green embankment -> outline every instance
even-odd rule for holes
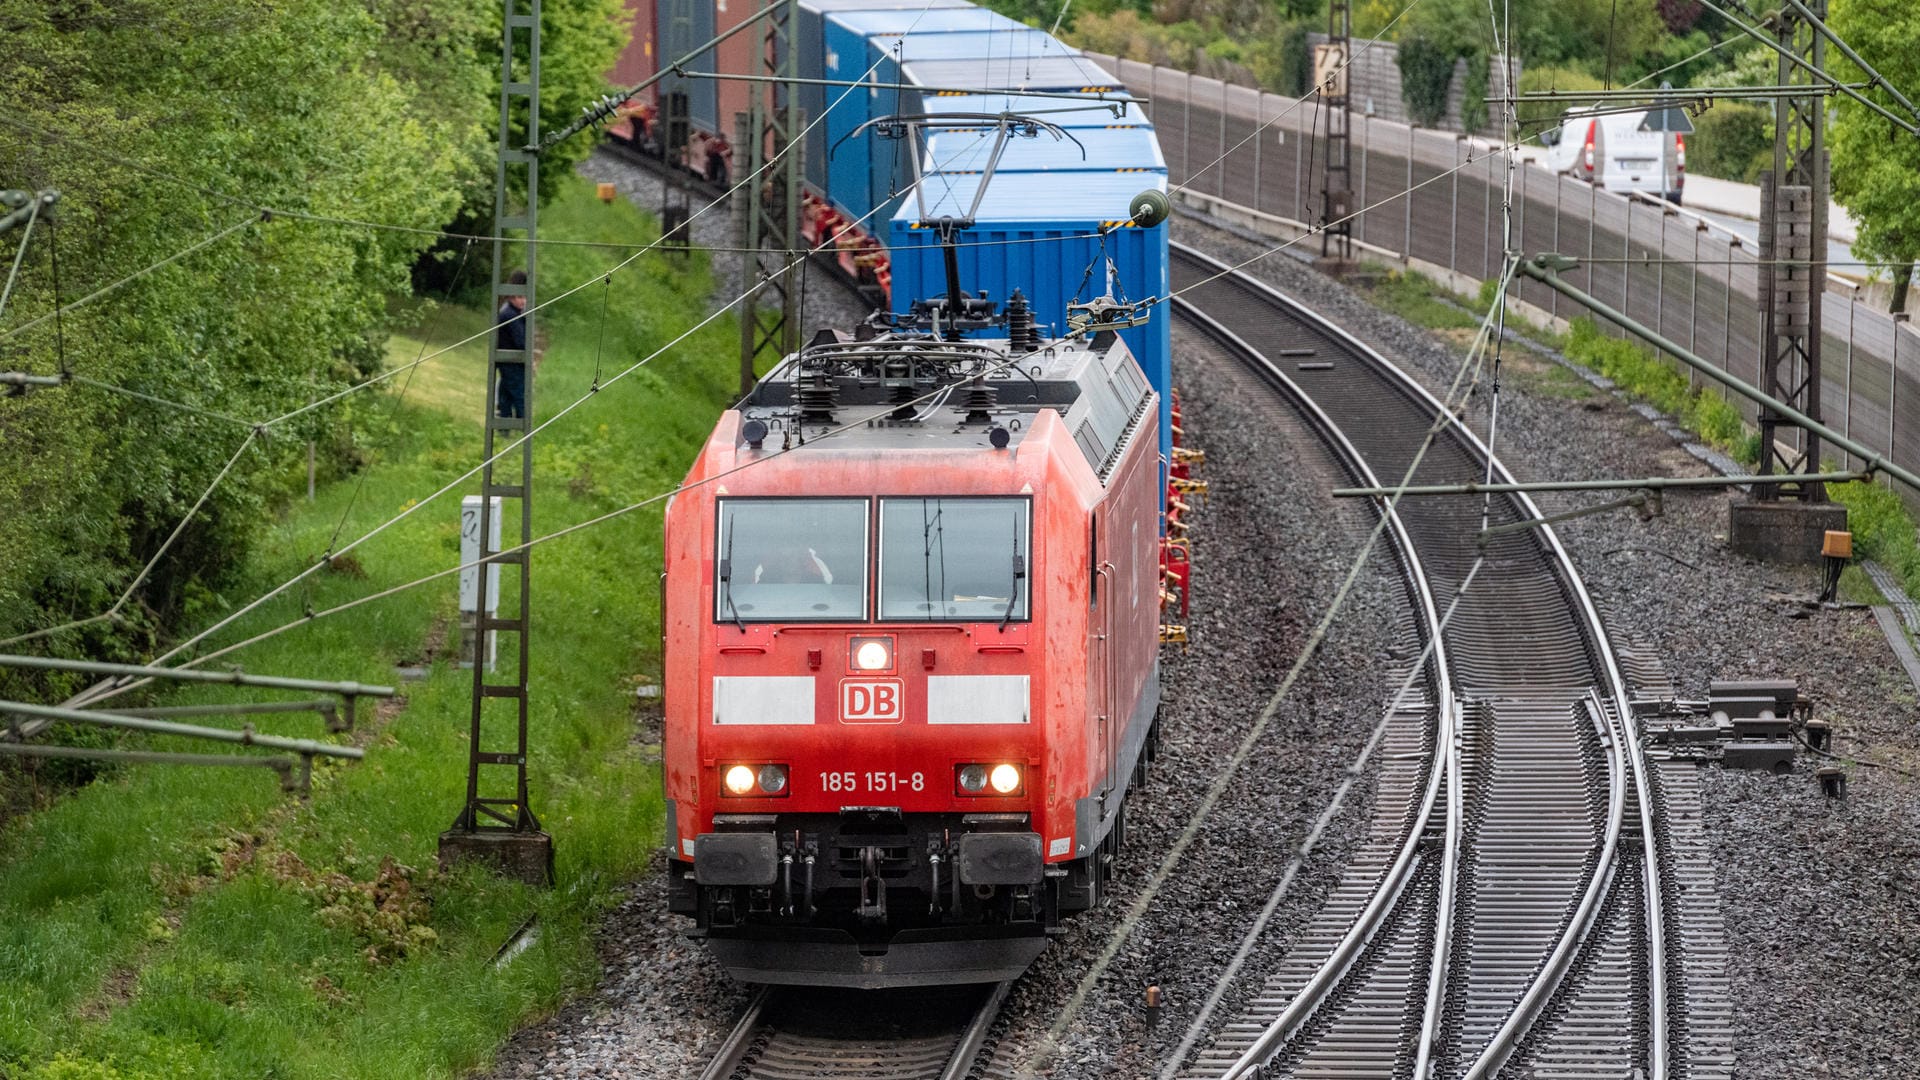
[[[658,750],[636,736],[634,685],[656,677],[660,511],[657,505],[535,549],[532,731],[534,808],[556,839],[558,887],[528,890],[470,869],[445,877],[433,872],[437,834],[450,823],[463,793],[470,678],[448,655],[456,599],[451,578],[286,633],[233,656],[253,671],[394,683],[396,663],[430,665],[398,710],[362,708],[363,762],[316,770],[311,800],[283,796],[268,771],[144,767],[116,770],[0,832],[0,1075],[31,1078],[448,1076],[482,1061],[510,1030],[595,977],[590,927],[659,842]],[[549,532],[671,488],[727,399],[737,346],[731,323],[721,319],[658,357],[537,437],[536,534]],[[298,571],[328,547],[337,525],[344,544],[477,463],[484,349],[479,341],[422,365],[403,402],[391,392],[361,414],[383,428],[370,467],[289,508],[261,540],[233,594],[205,599],[195,621],[203,625]],[[604,379],[664,345],[704,313],[710,282],[704,259],[651,256],[551,309],[541,328],[550,345],[536,377],[541,418],[588,392],[598,363]],[[229,641],[457,563],[459,498],[471,481],[231,630]],[[543,215],[546,237],[645,243],[656,225],[624,203],[604,207],[578,182]],[[611,248],[546,247],[542,263],[542,295],[595,278],[625,253]],[[450,307],[414,328],[434,348],[489,326],[488,314]],[[543,931],[536,944],[496,971],[488,961],[518,925],[536,913]],[[321,724],[310,717],[265,717],[263,729],[314,738]],[[397,363],[420,355],[420,336],[395,341]],[[233,700],[236,695],[180,693],[165,701]]]
[[[1693,389],[1685,372],[1636,340],[1607,336],[1591,318],[1575,319],[1564,336],[1510,318],[1508,325],[1529,340],[1558,351],[1568,359],[1607,377],[1631,397],[1654,406],[1709,444],[1750,466],[1758,461],[1759,435],[1744,423],[1738,410],[1711,385]],[[1920,597],[1920,530],[1900,496],[1884,484],[1854,482],[1828,486],[1831,499],[1847,506],[1858,557],[1872,558],[1894,573],[1910,597]],[[1394,272],[1375,266],[1377,281],[1361,290],[1375,305],[1461,344],[1470,339],[1480,320],[1460,305],[1466,302],[1441,284],[1417,272]],[[1511,376],[1533,393],[1576,400],[1586,399],[1592,392],[1587,384],[1530,348],[1508,353]],[[1842,599],[1872,603],[1882,602],[1875,586],[1857,566],[1848,566],[1842,581]],[[1474,310],[1483,311],[1493,302],[1494,284],[1483,281]]]

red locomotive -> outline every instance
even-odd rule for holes
[[[824,331],[723,416],[667,513],[663,621],[666,711],[664,758],[671,908],[694,917],[710,951],[747,981],[872,986],[1005,980],[1025,969],[1064,915],[1094,905],[1121,835],[1126,789],[1150,753],[1158,694],[1162,503],[1157,446],[1158,399],[1125,343],[1111,330],[1043,343],[1016,296],[1001,339],[942,340],[901,315],[851,336]]]

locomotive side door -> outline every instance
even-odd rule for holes
[[[1117,719],[1113,714],[1113,678],[1109,637],[1112,627],[1112,604],[1113,567],[1107,556],[1107,539],[1098,512],[1092,518],[1090,533],[1088,688],[1089,710],[1098,729],[1089,745],[1098,755],[1089,763],[1089,770],[1099,776],[1098,789],[1102,821],[1110,812],[1110,802],[1115,781],[1113,763],[1120,736]]]

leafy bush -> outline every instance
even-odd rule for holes
[[[1486,55],[1478,51],[1472,51],[1465,56],[1466,63],[1461,114],[1462,128],[1469,133],[1478,133],[1486,126],[1488,119],[1487,95],[1490,77],[1490,62]]]
[[[1251,47],[1249,63],[1262,86],[1293,98],[1302,96],[1308,91],[1311,80],[1311,52],[1307,37],[1314,24],[1306,19],[1296,19],[1284,23],[1273,33],[1259,35]]]
[[[1700,175],[1751,183],[1757,181],[1760,172],[1772,166],[1772,119],[1767,110],[1758,106],[1734,103],[1719,103],[1696,118],[1694,134],[1688,139],[1688,169]]]
[[[1429,38],[1417,35],[1401,43],[1396,61],[1402,76],[1403,97],[1413,122],[1418,126],[1433,127],[1440,123],[1446,115],[1448,92],[1454,66],[1454,54]]]

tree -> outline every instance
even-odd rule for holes
[[[192,4],[169,0],[0,0],[0,83],[9,89],[0,124],[0,186],[62,190],[58,227],[37,226],[0,330],[0,370],[71,371],[96,381],[247,420],[270,418],[359,381],[383,364],[388,297],[407,291],[410,269],[436,230],[476,203],[491,207],[500,5],[469,0],[245,0]],[[245,426],[76,383],[0,400],[0,639],[96,612],[111,604],[246,438]],[[54,638],[49,647],[110,655],[142,652],[174,626],[221,609],[224,575],[299,477],[308,438],[327,449],[322,468],[351,469],[372,394],[352,396],[252,442],[127,608],[128,623]],[[543,123],[561,125],[597,94],[625,31],[619,0],[547,0],[543,9]],[[55,306],[52,254],[57,241],[62,299],[71,301],[244,222],[235,232],[54,323],[9,332]],[[391,231],[291,217],[261,222],[251,204],[402,227]],[[592,149],[586,136],[551,155],[548,168],[565,168]],[[0,242],[10,262],[19,231]]]
[[[1870,258],[1888,260],[1895,264],[1892,310],[1903,311],[1916,257],[1920,259],[1920,139],[1891,126],[1884,118],[1848,98],[1836,98],[1828,139],[1834,197],[1853,214],[1860,227],[1855,249]],[[1830,11],[1830,26],[1887,80],[1913,98],[1920,90],[1920,9],[1892,0],[1835,0]],[[1863,77],[1831,49],[1828,58],[1837,78],[1853,81]],[[1883,89],[1872,89],[1865,94],[1899,116],[1905,112]]]

